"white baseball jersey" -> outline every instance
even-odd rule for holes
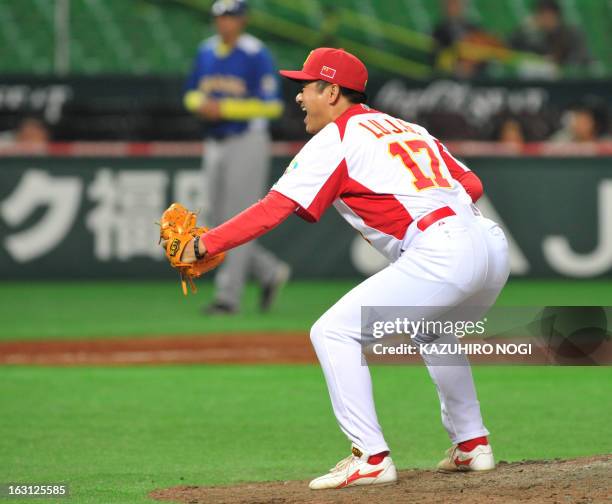
[[[334,122],[329,124],[319,132],[304,146],[272,189],[295,201],[299,206],[296,214],[312,223],[318,221],[326,209],[333,204],[345,220],[389,260],[396,260],[402,252],[402,243],[409,225],[428,213],[445,206],[470,205],[471,199],[463,187],[455,178],[469,170],[466,166],[453,158],[443,145],[422,127],[371,109],[363,104],[353,106]]]

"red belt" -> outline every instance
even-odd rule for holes
[[[417,221],[417,228],[421,231],[425,231],[429,227],[438,221],[444,218],[449,216],[456,215],[454,211],[449,207],[445,206],[431,212],[427,214],[423,217]]]

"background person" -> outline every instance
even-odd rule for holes
[[[245,33],[247,4],[244,0],[218,0],[212,6],[211,12],[214,17],[217,34],[202,43],[198,50],[192,70],[187,82],[185,100],[186,107],[204,121],[205,147],[203,167],[208,183],[208,225],[218,225],[246,206],[255,202],[263,195],[267,184],[270,155],[270,141],[268,131],[268,120],[278,118],[283,110],[274,63],[268,50],[261,41]],[[288,266],[254,241],[230,253],[216,276],[214,301],[205,310],[211,314],[232,314],[239,311],[242,292],[248,276],[252,274],[261,287],[260,308],[266,312],[271,306],[279,289],[289,279],[290,271]]]
[[[563,114],[562,121],[562,127],[551,136],[550,140],[556,142],[595,142],[608,139],[609,115],[606,103],[596,97],[588,97],[573,106]]]
[[[498,39],[485,31],[467,16],[467,0],[442,0],[442,7],[444,16],[433,29],[432,36],[434,40],[433,63],[436,70],[443,73],[450,74],[457,78],[468,79],[481,75],[486,70],[487,62],[492,57],[474,53],[474,49],[499,48],[504,46]]]
[[[517,50],[535,53],[546,57],[558,66],[569,65],[585,66],[592,61],[586,45],[584,34],[577,28],[568,24],[564,20],[560,4],[555,0],[537,0],[533,13],[511,37],[510,42],[511,47]]]
[[[49,129],[43,120],[32,116],[27,116],[20,120],[16,128],[12,130],[0,133],[0,146],[11,146],[38,147],[46,145],[50,140],[51,135]]]

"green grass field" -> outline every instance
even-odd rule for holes
[[[46,339],[50,338],[77,339],[96,337],[139,336],[247,331],[306,331],[321,314],[359,281],[295,282],[287,285],[272,314],[262,315],[257,311],[257,293],[253,285],[246,289],[243,313],[234,317],[204,317],[199,310],[213,296],[210,282],[199,282],[201,293],[184,297],[177,282],[134,282],[0,283],[0,306],[2,310],[2,323],[0,327],[0,340]],[[498,301],[499,304],[524,306],[535,305],[612,305],[612,282],[600,281],[577,282],[557,281],[530,281],[514,280],[505,287]]]
[[[271,366],[185,366],[48,368],[44,367],[0,367],[0,482],[65,482],[71,485],[73,497],[64,502],[93,503],[145,503],[151,489],[184,484],[223,484],[246,481],[311,478],[330,467],[347,453],[348,445],[335,423],[319,366]],[[248,289],[244,314],[234,318],[203,318],[197,310],[211,296],[209,287],[197,296],[184,299],[175,283],[122,284],[110,283],[0,284],[1,327],[0,339],[78,338],[128,335],[185,334],[247,330],[305,330],[352,282],[290,284],[272,315],[259,315],[256,310],[256,290]],[[612,403],[611,399],[612,367],[476,367],[474,371],[483,412],[499,460],[561,458],[612,452]],[[424,367],[374,367],[373,373],[379,416],[399,468],[432,467],[449,443],[440,422],[436,393]],[[499,302],[505,304],[612,304],[611,282],[536,282],[516,281],[509,284]],[[177,326],[179,316],[185,321]]]

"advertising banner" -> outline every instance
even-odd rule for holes
[[[190,208],[200,209],[203,222],[206,216],[205,179],[199,169],[200,159],[196,157],[89,157],[18,157],[2,159],[0,173],[0,273],[1,279],[76,278],[169,277],[174,274],[164,261],[158,244],[158,227],[155,223],[165,208],[173,201],[179,201]],[[483,180],[486,196],[478,202],[485,215],[503,224],[510,246],[512,275],[522,277],[593,278],[612,275],[612,163],[610,158],[547,158],[478,157],[465,160]],[[291,264],[297,277],[347,277],[372,274],[386,265],[384,259],[331,208],[316,226],[293,216],[263,238],[262,242]],[[291,158],[287,156],[276,156],[270,179],[270,185],[281,175]]]

